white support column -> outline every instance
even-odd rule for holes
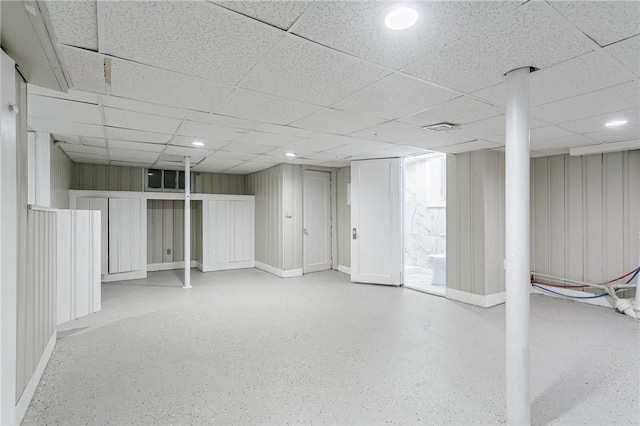
[[[636,289],[635,298],[632,306],[636,314],[636,318],[640,318],[640,275],[639,273],[636,277]],[[640,232],[638,236],[640,240]],[[640,259],[638,264],[639,266],[640,264]]]
[[[190,183],[190,157],[185,155],[185,198],[184,221],[184,288],[191,288],[190,280],[191,260],[191,223],[190,204],[191,190]]]
[[[506,274],[506,396],[507,424],[512,425],[530,425],[529,352],[530,287],[530,152],[529,129],[529,82],[530,66],[509,71],[506,75],[507,94],[506,113],[506,192],[505,196]]]

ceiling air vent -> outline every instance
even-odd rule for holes
[[[440,123],[424,126],[421,128],[423,129],[440,132],[445,131],[458,127],[457,125],[451,123],[443,122],[441,123]]]

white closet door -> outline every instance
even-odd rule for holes
[[[331,206],[330,183],[330,173],[305,170],[303,174],[303,273],[322,271],[331,268]]]
[[[351,165],[351,222],[352,228],[351,251],[351,281],[368,283],[400,285],[402,264],[401,235],[400,159],[388,159],[353,161]]]
[[[141,199],[115,199],[109,198],[108,230],[109,250],[109,273],[117,273],[143,270],[146,266],[142,258],[143,247],[142,234],[141,207]]]
[[[108,271],[108,243],[109,245],[108,236],[108,198],[78,198],[77,203],[77,210],[96,210],[101,212],[101,217],[100,221],[101,227],[101,273],[105,275]]]
[[[231,242],[230,244],[232,230],[231,215],[231,202],[227,200],[210,200],[202,203],[206,205],[203,210],[203,217],[204,215],[206,234],[202,237],[207,239],[206,249],[204,255],[205,259],[204,263],[210,265],[212,264],[229,263],[231,259]]]
[[[254,260],[254,222],[253,203],[250,201],[232,201],[231,204],[233,210],[232,214],[233,228],[233,239],[231,240],[232,250],[231,262],[241,262]]]

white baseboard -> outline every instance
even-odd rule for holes
[[[147,272],[163,271],[170,270],[180,269],[184,269],[184,261],[179,261],[175,262],[170,262],[150,264],[147,265]],[[191,267],[197,267],[197,263],[194,259],[191,262]]]
[[[501,304],[505,302],[506,293],[502,292],[489,295],[479,295],[448,288],[446,288],[446,298],[457,301],[473,305],[487,308]]]
[[[255,261],[254,267],[277,276],[283,278],[295,277],[302,276],[303,273],[302,268],[298,269],[283,270],[261,262]]]
[[[205,264],[200,264],[199,269],[203,272],[208,272],[225,270],[238,269],[252,268],[256,265],[254,261],[246,261],[242,262],[236,262],[222,263],[203,265]]]
[[[20,424],[24,417],[38,385],[53,351],[57,338],[57,334],[54,330],[54,332],[46,346],[35,371],[29,381],[16,405],[16,424]]]
[[[349,266],[339,265],[338,266],[338,271],[349,275],[351,274],[351,269]]]
[[[102,282],[124,281],[128,280],[143,279],[147,278],[147,270],[120,273],[110,274],[102,274]]]
[[[568,299],[561,296],[552,294],[539,289],[532,286],[532,294],[539,294],[559,298],[566,300],[571,300],[583,303],[615,309],[616,302],[612,297],[608,296],[601,297],[592,299]],[[554,287],[549,289],[551,290],[569,296],[580,297],[589,296],[593,294],[586,292],[570,289],[559,288]]]

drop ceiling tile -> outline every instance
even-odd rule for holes
[[[432,132],[421,137],[404,140],[396,142],[396,144],[416,147],[429,150],[438,147],[472,141],[473,138],[461,135],[444,132]]]
[[[326,162],[321,164],[322,166],[327,167],[340,168],[349,167],[351,163],[351,161],[347,160],[343,161],[334,161]]]
[[[166,161],[160,160],[153,163],[153,168],[156,168],[168,170],[184,170],[184,165],[182,161],[178,162],[174,161]]]
[[[35,95],[61,99],[65,99],[75,101],[96,104],[98,103],[98,95],[94,93],[82,91],[81,90],[69,89],[67,93],[42,87],[29,83],[27,85],[27,91],[28,95]]]
[[[484,149],[491,149],[499,147],[500,145],[489,141],[483,140],[476,140],[468,142],[459,144],[443,146],[443,147],[434,148],[434,150],[439,152],[454,153],[460,153],[474,151]]]
[[[345,54],[294,36],[289,35],[283,38],[269,55],[256,65],[240,83],[241,87],[314,104],[328,106],[389,74],[386,70]]]
[[[82,141],[81,137],[77,136],[67,135],[55,134],[51,134],[51,136],[54,141],[58,141],[71,144],[79,144],[77,145],[83,144]],[[101,146],[105,147],[104,146],[104,140]],[[99,146],[101,145],[97,145],[95,146]],[[92,144],[87,144],[90,145]]]
[[[62,1],[50,1],[42,2],[45,6],[58,43],[79,47],[96,51],[98,50],[97,17],[97,1],[79,1],[70,2]]]
[[[562,155],[567,154],[569,153],[569,149],[550,149],[552,150],[531,151],[530,156],[532,158],[548,157],[549,156]]]
[[[618,141],[635,139],[640,140],[640,126],[632,126],[626,125],[628,126],[607,129],[596,132],[584,134],[588,137],[599,142],[611,142]]]
[[[224,150],[232,152],[241,152],[246,153],[261,154],[276,148],[275,146],[257,144],[253,144],[238,142],[232,142],[224,147]]]
[[[34,95],[28,95],[27,104],[29,117],[40,117],[63,121],[73,121],[81,123],[101,125],[102,121],[100,111],[97,105],[88,103]]]
[[[105,92],[104,61],[104,56],[86,50],[65,46],[59,46],[63,59],[71,80],[71,86],[75,89],[104,94]]]
[[[288,145],[277,147],[272,150],[268,151],[266,154],[276,157],[282,158],[281,162],[285,162],[294,158],[302,157],[306,157],[317,152],[317,150],[308,147],[301,144],[291,144],[293,145]],[[296,157],[289,157],[285,155],[290,152],[296,153]]]
[[[600,115],[562,123],[561,127],[569,130],[573,132],[583,134],[609,130],[614,128],[608,128],[604,125],[608,122],[616,120],[626,120],[627,124],[624,127],[634,126],[640,124],[640,108],[635,108],[631,109],[621,111],[610,112]]]
[[[188,120],[197,122],[217,125],[222,126],[249,130],[254,128],[260,124],[259,122],[216,114],[206,112],[194,111],[190,111],[187,116]]]
[[[193,168],[194,171],[207,172],[222,172],[226,170],[237,166],[244,162],[236,160],[234,160],[207,158],[199,164]]]
[[[292,100],[277,97],[247,90],[237,89],[232,94],[213,110],[213,112],[229,116],[265,122],[275,124],[288,124],[319,110],[320,107]]]
[[[282,161],[281,157],[277,157],[269,155],[263,154],[262,154],[253,158],[250,162],[264,163],[268,163],[272,165],[272,166],[277,164],[282,163]]]
[[[165,117],[137,112],[111,108],[104,108],[105,120],[105,124],[112,127],[116,127],[161,133],[174,133],[181,123],[180,119]]]
[[[108,141],[109,149],[125,150],[144,151],[150,152],[159,153],[163,151],[165,147],[164,145],[151,143],[134,142],[118,140],[109,139]]]
[[[158,116],[175,118],[176,119],[182,119],[186,116],[187,111],[183,109],[174,108],[162,105],[155,104],[114,96],[103,96],[102,100],[105,107],[113,108],[122,110],[133,111]]]
[[[637,76],[640,76],[640,35],[616,43],[608,46],[604,50]]]
[[[232,151],[219,150],[211,154],[210,158],[216,159],[233,160],[246,161],[255,158],[258,154],[244,152]]]
[[[551,123],[556,124],[604,114],[613,111],[620,111],[633,108],[637,108],[640,103],[640,99],[637,81],[631,82],[608,88],[582,95],[557,101],[543,105],[531,108],[531,115]]]
[[[450,44],[437,46],[420,60],[409,66],[402,71],[441,85],[459,90],[466,93],[472,93],[504,81],[504,74],[510,70],[526,66],[533,66],[541,69],[588,52],[593,49],[584,40],[576,38],[575,34],[548,16],[532,1],[482,27],[469,37],[463,37]],[[469,64],[469,66],[460,66],[460,64]]]
[[[232,92],[232,88],[224,86],[208,81],[136,63],[113,59],[111,67],[111,95],[125,97],[158,104],[204,111],[208,111],[218,104]]]
[[[280,146],[284,145],[300,140],[301,138],[289,135],[270,133],[252,130],[237,139],[238,142],[254,144],[276,146]]]
[[[110,161],[109,164],[113,166],[125,167],[142,168],[146,168],[150,167],[154,164],[152,163],[147,162],[125,161]]]
[[[88,155],[77,153],[66,153],[69,158],[75,163],[84,164],[97,164],[106,165],[110,163],[107,157]]]
[[[486,139],[495,136],[504,135],[506,130],[505,115],[500,115],[491,118],[468,124],[449,130],[448,133],[463,135],[475,139]],[[530,128],[533,129],[547,125],[547,124],[533,117],[530,117],[529,124]]]
[[[355,156],[365,154],[383,149],[392,147],[392,145],[387,143],[372,141],[361,140],[357,142],[352,143],[328,150],[323,151],[327,153],[345,156]]]
[[[200,162],[203,159],[214,153],[214,150],[208,149],[204,149],[195,147],[177,146],[169,145],[164,149],[163,153],[166,154],[176,155],[182,157],[186,156],[190,156],[192,164]]]
[[[81,140],[82,144],[87,145],[101,147],[106,147],[106,140],[103,138],[85,137],[81,137]]]
[[[316,152],[316,153],[305,155],[305,158],[312,160],[318,161],[323,163],[329,161],[338,161],[343,160],[351,156],[334,153],[328,152]]]
[[[109,146],[109,156],[112,161],[127,161],[144,162],[153,163],[158,159],[159,153],[146,151],[137,151],[131,150],[113,149]]]
[[[462,96],[442,104],[421,112],[399,119],[398,121],[411,124],[418,126],[423,126],[445,122],[456,124],[465,124],[496,116],[503,113],[503,109],[479,100],[474,99],[468,96]]]
[[[430,152],[429,150],[419,148],[411,146],[407,146],[395,145],[394,147],[388,148],[368,154],[369,155],[373,155],[380,156],[380,158],[391,157],[399,157],[411,155],[422,154]]]
[[[63,144],[58,145],[62,150],[68,153],[72,152],[82,154],[87,154],[101,156],[107,156],[107,150],[103,148],[97,147],[63,143]]]
[[[420,58],[424,53],[436,46],[447,45],[467,34],[473,34],[474,24],[479,21],[483,23],[491,22],[504,13],[518,6],[522,2],[453,2],[449,1],[412,3],[422,9],[421,18],[416,25],[404,31],[389,31],[382,23],[385,13],[393,2],[332,2],[320,1],[313,4],[291,29],[292,32],[305,38],[364,59],[396,69],[403,68]]]
[[[387,142],[392,142],[404,139],[408,139],[413,137],[417,137],[425,133],[425,130],[413,125],[391,121],[373,127],[355,132],[349,135],[355,137],[380,141]]]
[[[212,150],[219,149],[229,144],[229,141],[202,138],[198,138],[198,142],[199,141],[205,144],[202,148]],[[189,147],[193,147],[194,137],[179,136],[175,136],[170,140],[169,144],[172,145]]]
[[[307,10],[312,3],[309,1],[294,1],[264,0],[262,1],[215,1],[214,3],[220,6],[284,30],[289,29],[294,22]]]
[[[171,135],[167,134],[152,133],[152,132],[110,127],[106,127],[106,135],[108,139],[114,139],[119,140],[141,142],[162,144],[166,144],[171,137]]]
[[[590,138],[583,135],[573,135],[573,136],[531,143],[531,151],[538,151],[554,149],[566,149],[575,147],[592,145],[598,143],[598,142]]]
[[[104,131],[102,126],[90,124],[53,120],[45,118],[35,117],[28,117],[28,126],[31,130],[59,134],[77,136],[86,136],[99,138],[104,137]]]
[[[105,2],[104,43],[104,53],[160,68],[232,85],[236,84],[282,37],[282,32],[270,26],[207,2]]]
[[[318,132],[313,134],[307,138],[304,142],[309,149],[314,149],[318,151],[322,151],[344,145],[352,142],[353,141],[352,137],[348,136],[344,136],[324,133],[322,132]]]
[[[251,161],[249,162],[245,162],[231,168],[225,170],[225,173],[238,174],[248,174],[267,169],[273,167],[273,163],[267,163],[255,162]]]
[[[420,111],[445,102],[459,96],[456,92],[449,91],[398,73],[390,75],[341,101],[334,105],[334,107],[360,114],[389,119],[394,119]]]
[[[538,142],[555,139],[566,137],[574,136],[576,134],[557,126],[544,126],[530,129],[530,143]],[[505,135],[503,134],[497,136],[486,138],[486,140],[496,143],[500,145],[505,145]]]
[[[380,124],[386,120],[362,116],[346,111],[339,110],[331,108],[326,108],[309,116],[294,122],[291,126],[312,130],[345,135],[366,128]]]
[[[287,136],[298,137],[307,137],[315,132],[307,130],[292,127],[288,126],[284,126],[266,123],[257,125],[253,130],[263,132],[279,134]]]
[[[632,78],[623,69],[602,58],[599,53],[592,52],[532,73],[530,79],[530,105],[535,106],[586,93],[627,82]],[[504,83],[475,93],[479,97],[504,106],[506,98],[506,87]]]
[[[601,46],[607,45],[640,33],[640,4],[636,1],[554,1],[549,2],[552,6],[579,29]]]
[[[177,133],[182,136],[187,136],[198,139],[198,138],[207,139],[232,141],[237,139],[244,134],[247,133],[247,130],[235,128],[226,127],[213,124],[202,123],[186,120],[180,127]]]

